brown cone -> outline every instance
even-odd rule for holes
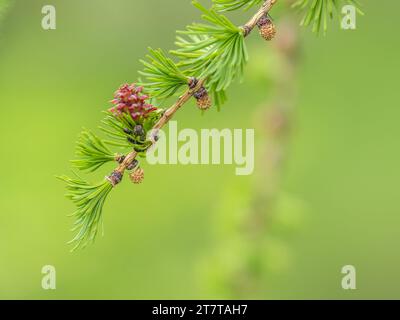
[[[276,30],[275,25],[271,22],[260,27],[260,34],[265,40],[270,41],[274,38],[276,34]]]
[[[135,184],[139,184],[143,182],[144,178],[144,170],[140,168],[138,168],[138,169],[134,171],[130,174],[130,178],[133,183]]]
[[[208,94],[207,94],[197,99],[197,106],[198,106],[200,110],[207,110],[212,106],[212,102],[211,99]]]
[[[197,102],[197,106],[198,106],[200,110],[207,110],[212,106],[212,102],[210,97],[209,96],[208,92],[205,87],[201,87],[198,91],[194,93],[194,97],[196,98]]]

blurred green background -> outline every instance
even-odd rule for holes
[[[82,127],[96,128],[115,90],[122,82],[135,82],[140,59],[146,54],[146,46],[172,48],[174,31],[199,18],[189,1],[173,0],[164,3],[158,0],[21,0],[15,1],[3,17],[0,29],[0,134],[1,153],[0,218],[0,299],[189,299],[230,297],[214,285],[218,280],[207,274],[222,266],[212,264],[216,249],[223,250],[228,237],[218,223],[229,223],[230,212],[223,203],[236,203],[238,195],[249,193],[252,177],[236,177],[232,166],[146,166],[146,182],[138,188],[126,182],[113,192],[104,209],[105,236],[85,250],[71,254],[66,243],[72,235],[69,231],[72,221],[67,215],[75,208],[63,196],[65,186],[53,177],[58,174],[70,172],[68,160],[73,157],[76,137]],[[400,298],[400,238],[399,189],[400,173],[398,64],[400,45],[396,32],[400,2],[386,1],[363,1],[366,16],[358,19],[357,31],[343,31],[331,27],[327,37],[316,37],[308,30],[301,30],[302,54],[298,79],[299,93],[289,159],[285,169],[282,193],[289,194],[302,203],[301,221],[291,230],[284,228],[276,235],[279,241],[273,254],[265,252],[269,267],[258,298],[282,299],[329,298]],[[254,128],[254,115],[269,99],[269,89],[259,71],[268,73],[268,46],[254,34],[249,41],[250,60],[245,82],[231,87],[229,101],[219,114],[215,109],[203,116],[192,106],[185,107],[177,118],[180,127],[201,128]],[[357,291],[344,291],[341,287],[341,267],[349,264],[357,267]],[[41,28],[41,7],[51,3],[57,8],[57,30],[45,31]],[[48,264],[57,267],[57,291],[46,291],[41,288],[41,267]],[[235,13],[234,20],[245,21],[250,13]],[[92,180],[99,180],[111,167],[100,171]],[[237,246],[233,241],[230,249],[234,254]],[[242,252],[238,247],[236,259],[240,260]]]

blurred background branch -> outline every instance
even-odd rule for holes
[[[0,23],[3,18],[4,20],[4,17],[7,11],[11,5],[12,4],[12,0],[0,0]]]
[[[262,49],[264,57],[275,64],[275,71],[267,70],[270,81],[268,88],[271,93],[268,101],[257,110],[254,117],[259,138],[256,147],[257,157],[256,161],[257,175],[246,191],[247,196],[243,197],[242,190],[229,195],[229,199],[236,198],[230,205],[222,204],[218,213],[220,219],[224,215],[223,221],[216,222],[222,240],[218,245],[210,260],[205,259],[204,267],[206,280],[206,286],[211,285],[212,291],[217,291],[226,298],[241,299],[251,298],[258,299],[268,298],[268,281],[271,276],[271,271],[281,273],[285,271],[288,257],[282,234],[274,235],[271,225],[279,222],[282,207],[281,202],[285,201],[281,187],[281,179],[284,174],[285,164],[289,152],[289,148],[294,119],[294,111],[297,104],[297,72],[300,59],[300,50],[299,29],[294,15],[285,14],[285,18],[281,19],[277,27],[277,36],[270,46]],[[233,225],[231,229],[226,228],[226,224]],[[291,1],[286,1],[289,6]]]

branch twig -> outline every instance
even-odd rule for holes
[[[194,94],[196,92],[205,84],[205,80],[200,80],[194,88],[188,90],[178,99],[176,103],[167,110],[158,122],[154,125],[152,132],[152,140],[153,146],[157,141],[157,135],[158,131],[164,127],[172,118],[175,114]],[[115,171],[123,175],[128,166],[134,161],[138,154],[135,150],[126,156],[124,160]]]
[[[177,102],[166,111],[162,117],[156,124],[153,128],[152,135],[152,144],[154,145],[157,140],[157,132],[165,126],[171,119],[175,114],[200,88],[204,86],[205,79],[201,79],[194,88],[190,88],[179,98]],[[242,27],[244,31],[244,36],[247,37],[255,27],[260,19],[266,15],[270,11],[277,0],[266,0],[261,7],[253,17]],[[137,151],[133,151],[127,155],[124,160],[113,173],[117,173],[122,177],[124,173],[130,164],[135,160],[138,155]]]
[[[277,1],[278,0],[266,0],[256,14],[243,26],[244,32],[244,36],[247,37],[256,26],[258,21],[267,14],[269,13],[273,6]]]

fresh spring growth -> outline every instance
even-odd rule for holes
[[[361,16],[365,13],[361,10],[361,6],[358,0],[297,0],[293,3],[292,7],[300,11],[305,13],[301,22],[301,25],[306,27],[311,26],[314,33],[319,33],[322,28],[325,35],[328,28],[328,23],[331,18],[332,20],[336,12],[338,16],[341,14],[341,10],[344,5],[353,5]]]
[[[123,84],[115,93],[115,98],[111,101],[115,106],[108,111],[112,112],[117,117],[125,113],[130,115],[135,122],[139,123],[146,119],[153,112],[158,109],[151,104],[146,102],[149,98],[149,96],[142,94],[143,87],[139,87],[134,84]]]
[[[141,61],[144,67],[136,84],[124,84],[115,93],[111,108],[107,110],[99,128],[104,137],[85,129],[77,141],[76,158],[71,162],[74,168],[83,172],[96,172],[107,163],[115,163],[115,169],[100,182],[93,184],[83,177],[75,173],[73,178],[65,176],[58,177],[67,184],[68,198],[76,205],[76,210],[72,215],[75,219],[72,231],[77,232],[70,242],[73,246],[73,250],[83,247],[94,241],[102,227],[103,206],[110,192],[122,182],[126,171],[130,171],[130,180],[135,184],[143,183],[144,171],[138,159],[146,157],[149,150],[157,141],[161,130],[188,101],[195,100],[199,109],[204,112],[214,105],[219,109],[226,100],[226,91],[232,82],[243,79],[244,69],[249,57],[245,41],[255,27],[259,27],[261,36],[268,40],[272,40],[277,30],[268,15],[278,0],[213,0],[214,7],[208,9],[195,0],[191,3],[201,12],[203,23],[196,22],[177,32],[176,48],[167,53],[160,49],[149,48],[149,54]],[[314,24],[314,31],[319,29],[322,20],[327,18],[325,12],[332,14],[332,6],[342,2],[356,4],[356,0],[297,0],[293,6],[306,12],[303,25]],[[238,27],[227,17],[220,13],[241,9],[249,10],[257,6],[259,7],[247,23]],[[173,105],[166,109],[161,108],[159,102],[174,96],[179,96]]]

